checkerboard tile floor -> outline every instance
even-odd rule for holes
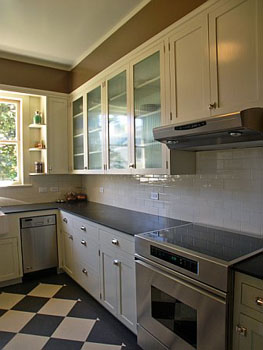
[[[0,350],[104,350],[137,350],[141,349],[136,343],[136,337],[87,293],[65,274],[48,276],[41,279],[7,287],[0,289]]]

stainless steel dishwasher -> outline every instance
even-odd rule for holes
[[[32,272],[50,268],[57,267],[58,262],[56,224],[56,215],[47,215],[45,216],[39,216],[23,218],[20,219],[21,234],[22,246],[23,264],[23,268],[24,274]]]

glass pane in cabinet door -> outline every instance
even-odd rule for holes
[[[156,53],[148,57],[134,66],[134,104],[135,126],[135,145],[136,169],[152,168],[162,168],[162,148],[160,143],[154,140],[153,135],[153,128],[157,127],[161,125],[161,96],[160,73],[160,53],[156,51]]]
[[[84,144],[83,123],[83,99],[82,97],[77,100],[73,102],[73,165],[75,170],[79,170],[84,169]]]
[[[128,167],[128,127],[127,104],[126,81],[126,70],[108,81],[108,107],[109,147],[109,151],[110,169],[124,169]]]
[[[87,94],[87,103],[88,125],[88,153],[89,157],[88,164],[89,169],[93,170],[98,169],[102,169],[102,159],[103,143],[102,132],[103,134],[102,125],[102,120],[101,97],[101,88],[100,86],[95,89],[91,91]]]

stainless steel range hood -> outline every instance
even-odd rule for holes
[[[217,117],[191,123],[177,124],[169,125],[156,128],[153,129],[154,139],[158,141],[166,144],[169,149],[178,150],[211,150],[231,148],[238,148],[263,146],[263,108],[250,108],[236,113],[228,114]]]

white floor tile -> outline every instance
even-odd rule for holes
[[[32,290],[28,295],[31,296],[43,297],[50,298],[51,298],[64,286],[60,285],[48,284],[44,284],[40,283],[37,287]]]
[[[1,293],[0,296],[0,309],[8,310],[15,306],[15,305],[25,297],[25,295],[9,293]]]
[[[88,343],[85,343],[81,349],[82,350],[121,350],[121,345],[113,345],[103,344],[87,342]]]
[[[9,310],[5,314],[4,313],[0,319],[0,331],[13,332],[17,333],[18,332],[34,317],[35,313],[26,312],[13,310]]]
[[[70,311],[76,303],[78,301],[74,300],[69,300],[52,298],[37,312],[40,314],[50,315],[61,316],[67,316]]]
[[[96,320],[91,320],[76,318],[70,317],[66,317],[61,323],[56,330],[52,336],[52,338],[58,338],[72,340],[81,341],[85,342],[90,332],[95,324]]]
[[[37,336],[33,335],[21,334],[17,334],[4,348],[3,350],[41,350],[47,342],[49,339],[49,337]]]

